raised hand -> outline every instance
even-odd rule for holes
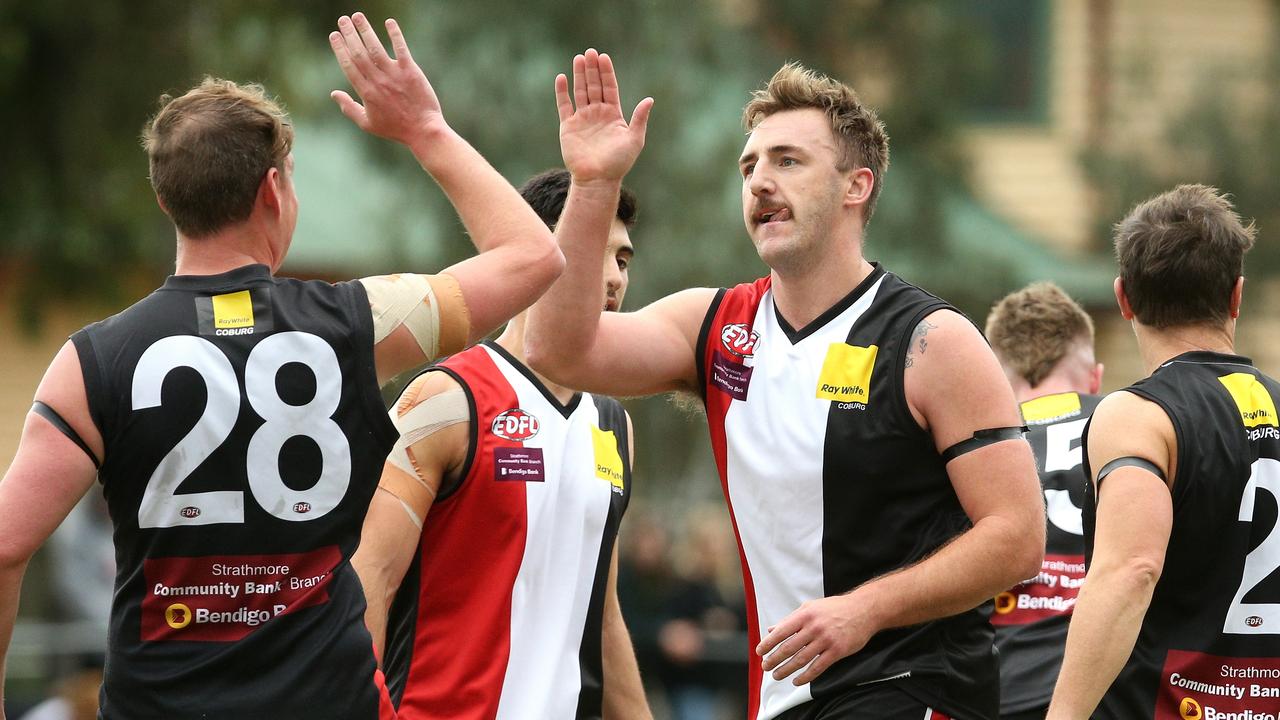
[[[335,90],[331,94],[343,113],[361,129],[374,135],[406,144],[420,140],[435,127],[446,127],[437,96],[423,72],[415,63],[402,33],[394,19],[387,19],[386,26],[395,54],[394,58],[387,54],[377,34],[362,12],[338,18],[338,31],[329,34],[332,49],[343,72],[363,103],[355,101],[346,91]]]
[[[623,116],[617,80],[612,62],[608,55],[589,48],[585,54],[575,56],[573,63],[573,96],[569,92],[569,81],[563,73],[556,77],[555,88],[560,124],[560,140],[563,159],[575,182],[586,183],[598,181],[619,182],[631,168],[643,147],[649,114],[653,104],[652,98],[645,98],[635,107],[629,124]]]

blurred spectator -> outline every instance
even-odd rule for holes
[[[693,510],[685,517],[681,541],[673,549],[669,542],[667,529],[653,514],[639,513],[629,519],[629,530],[622,543],[618,585],[623,613],[631,630],[642,675],[651,691],[661,691],[673,720],[715,720],[728,717],[740,717],[745,713],[746,675],[743,659],[747,656],[741,587],[731,527],[721,506]],[[656,715],[661,715],[663,704],[650,692]]]

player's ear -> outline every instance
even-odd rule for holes
[[[269,168],[263,177],[258,190],[258,201],[277,214],[281,212],[284,197],[286,192],[285,179],[278,168],[273,166]]]
[[[155,193],[155,198],[158,205],[165,214],[168,215],[170,214],[165,204],[161,198],[158,193]]]
[[[846,173],[847,184],[843,202],[847,206],[865,205],[869,200],[877,180],[869,168],[861,167]]]
[[[1240,275],[1237,279],[1231,294],[1229,312],[1230,310],[1230,317],[1234,319],[1239,317],[1242,301],[1244,277]]]
[[[1135,316],[1128,299],[1125,293],[1121,277],[1116,277],[1113,284],[1114,293],[1123,319],[1131,322]]]
[[[1096,362],[1090,373],[1089,388],[1089,394],[1097,395],[1101,393],[1102,381],[1104,370],[1104,364]]]

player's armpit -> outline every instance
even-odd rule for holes
[[[607,312],[600,314],[595,329],[574,328],[558,322],[537,329],[531,315],[525,338],[526,357],[531,367],[558,383],[590,392],[626,397],[645,396],[668,391],[697,392],[697,341],[707,312],[718,291],[710,288],[692,288],[669,295],[635,312]],[[590,341],[583,352],[565,351],[571,344],[563,341],[569,334],[590,334]]]
[[[428,275],[404,273],[364,278],[360,280],[368,296],[374,324],[375,355],[380,383],[406,370],[437,358],[458,352],[467,345],[470,333],[470,313],[457,280],[448,274]]]

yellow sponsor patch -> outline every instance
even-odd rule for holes
[[[1256,427],[1262,425],[1279,427],[1275,405],[1267,389],[1251,373],[1235,373],[1219,377],[1220,382],[1226,387],[1240,410],[1242,422],[1245,427]]]
[[[1068,392],[1038,397],[1021,404],[1021,412],[1025,423],[1036,424],[1068,417],[1080,414],[1082,406],[1079,395],[1074,392]]]
[[[869,388],[874,364],[878,350],[878,346],[859,347],[841,343],[832,343],[829,347],[820,373],[816,390],[816,398],[844,402],[857,402],[866,403],[869,397]]]
[[[251,296],[248,290],[219,295],[211,297],[214,319],[214,329],[225,329],[247,327],[252,327],[254,323],[253,305]]]
[[[591,426],[596,476],[601,479],[609,482],[620,491],[624,488],[623,462],[619,454],[616,435],[613,431],[607,431]]]

